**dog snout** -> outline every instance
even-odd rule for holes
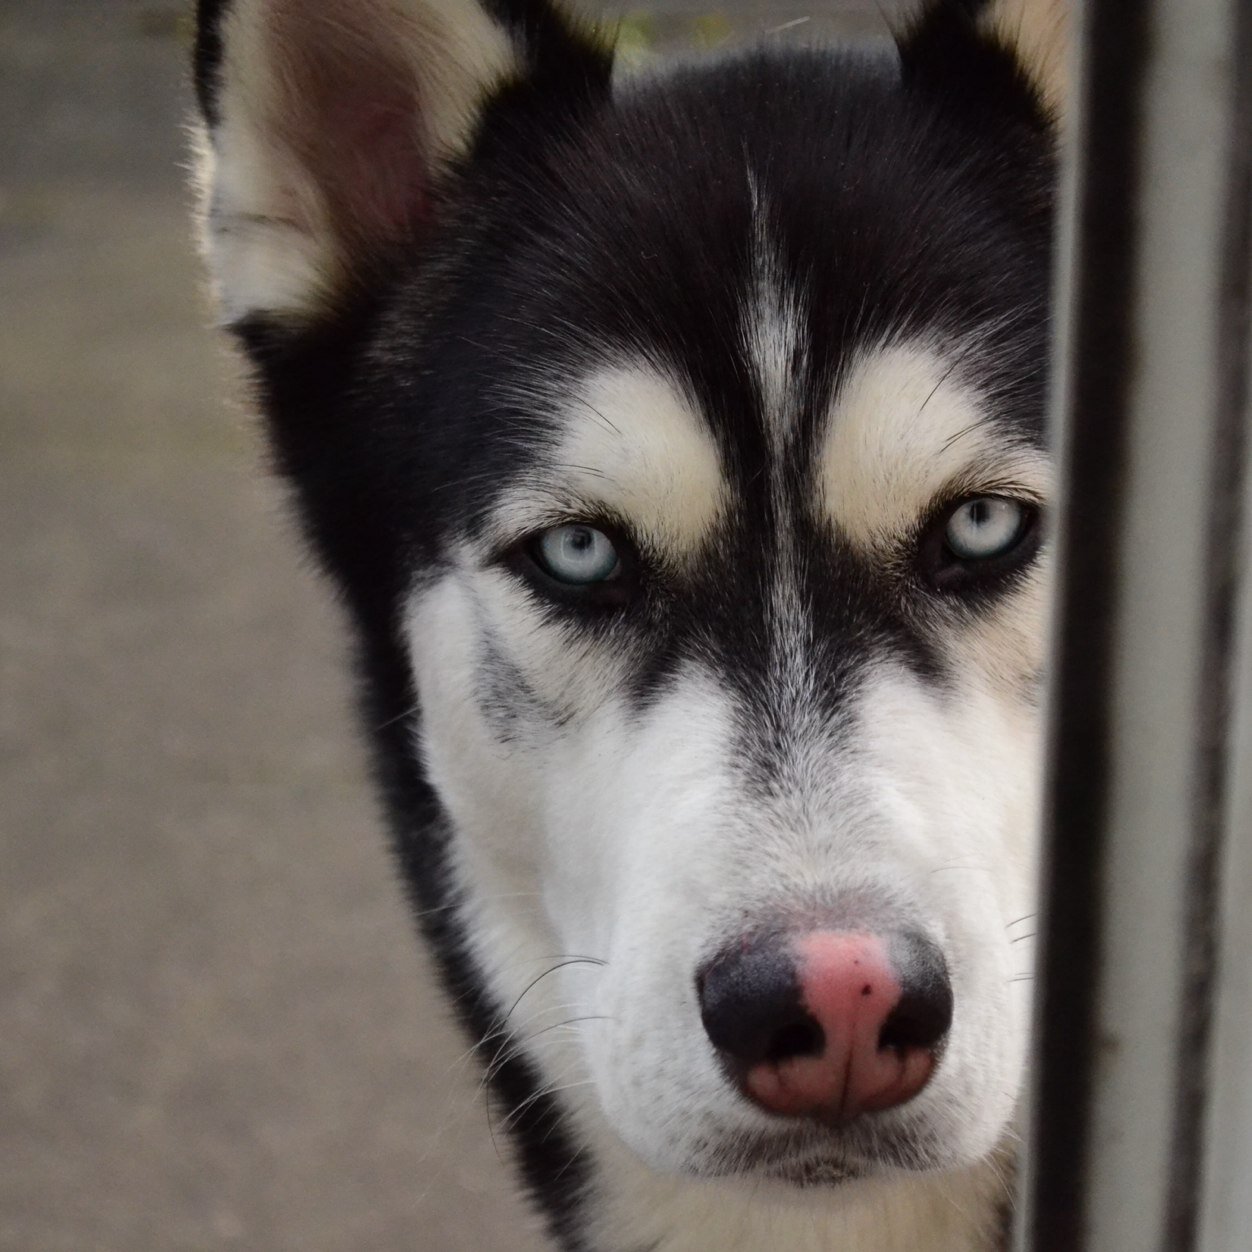
[[[916,1096],[931,1078],[952,1020],[954,1000],[946,965],[938,946],[917,932],[815,930],[747,939],[714,958],[696,976],[703,1027],[731,1076],[746,1096],[768,1112],[787,1117],[813,1116],[836,1123],[901,1105]]]

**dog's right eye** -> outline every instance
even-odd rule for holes
[[[622,562],[615,544],[604,532],[588,525],[575,523],[558,526],[541,533],[531,544],[531,557],[542,571],[560,583],[573,587],[586,587],[604,583],[621,577]]]

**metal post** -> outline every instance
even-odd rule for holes
[[[1222,896],[1222,872],[1248,873],[1247,808],[1239,816],[1231,779],[1248,779],[1232,758],[1232,641],[1238,627],[1247,645],[1247,568],[1238,542],[1246,442],[1249,107],[1249,0],[1088,0],[1081,15],[1077,113],[1063,231],[1057,412],[1063,479],[1046,834],[1045,935],[1039,983],[1040,1038],[1022,1233],[1031,1252],[1245,1252],[1252,1244],[1252,1223],[1236,1214],[1209,1136],[1243,1144],[1242,1174],[1252,1142],[1252,1109],[1237,1064],[1252,1057],[1252,1026],[1232,998],[1248,992],[1247,973],[1222,946],[1222,905],[1248,904]],[[1239,1112],[1209,1116],[1209,1080],[1242,1095]],[[1252,926],[1231,916],[1226,938],[1252,940]]]

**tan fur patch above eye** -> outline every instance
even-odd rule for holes
[[[725,508],[727,488],[717,447],[695,405],[674,382],[645,367],[624,367],[605,370],[591,377],[561,408],[562,431],[552,451],[497,513],[498,523],[512,531],[550,524],[553,514],[599,508],[620,518],[663,552],[681,559],[705,540]]]
[[[869,350],[848,369],[830,412],[825,443],[818,461],[819,512],[855,544],[882,552],[895,549],[946,491],[987,491],[1012,483],[1042,498],[1049,487],[1048,463],[1041,452],[1004,435],[986,411],[984,399],[960,380],[951,359],[923,344],[900,344]]]

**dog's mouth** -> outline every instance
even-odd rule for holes
[[[927,1171],[946,1164],[935,1136],[924,1127],[886,1131],[862,1125],[834,1130],[813,1121],[784,1134],[732,1135],[722,1142],[704,1143],[695,1172],[703,1177],[746,1178],[776,1182],[799,1188],[828,1188],[866,1179],[881,1173]]]
[[[756,1173],[760,1176],[798,1188],[830,1188],[866,1177],[866,1170],[862,1167],[845,1162],[816,1158],[775,1161],[763,1165]]]
[[[735,1137],[724,1142],[706,1146],[698,1171],[702,1176],[728,1178],[738,1177],[776,1182],[799,1188],[815,1188],[836,1186],[869,1176],[874,1172],[874,1163],[848,1155],[840,1146],[822,1133],[791,1133],[785,1136]]]

